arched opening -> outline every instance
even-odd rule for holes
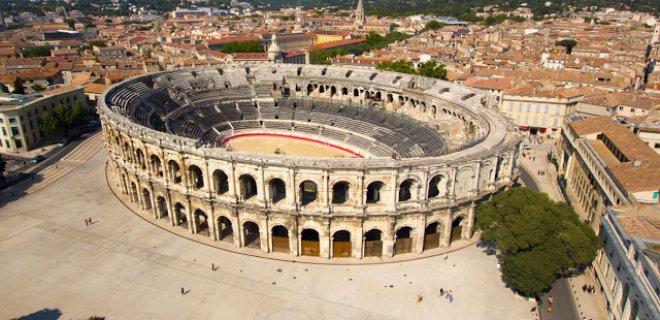
[[[182,204],[178,203],[176,203],[174,209],[174,214],[175,222],[176,226],[180,226],[187,229],[188,227],[187,220],[187,216],[185,208]]]
[[[407,179],[400,184],[398,199],[400,202],[407,201],[412,199],[412,188],[414,184],[414,180],[412,179]]]
[[[176,184],[181,183],[182,179],[180,168],[177,162],[171,159],[168,163],[168,167],[172,181],[170,181]]]
[[[204,183],[203,176],[202,172],[200,168],[194,165],[190,165],[188,171],[189,171],[189,175],[190,183],[193,189],[196,190],[200,189],[204,187]]]
[[[356,87],[353,91],[353,96],[355,97],[359,97],[360,93],[358,89]]]
[[[320,256],[320,245],[319,234],[316,230],[310,229],[304,229],[301,234],[301,254],[304,256]]]
[[[286,227],[279,225],[273,227],[271,231],[272,251],[275,252],[288,253],[290,252],[288,231]]]
[[[424,241],[424,250],[434,249],[439,247],[440,239],[439,225],[438,222],[434,222],[430,224],[425,228]]]
[[[313,85],[312,84],[308,84],[307,87],[307,95],[311,95],[314,89]]]
[[[161,196],[158,196],[156,200],[157,212],[158,218],[170,217],[169,216],[169,211],[167,206],[167,202],[165,198]]]
[[[251,176],[246,174],[241,176],[240,176],[239,180],[241,196],[242,196],[244,200],[247,200],[257,195],[257,187],[255,179]]]
[[[313,202],[316,201],[317,197],[317,186],[314,182],[310,181],[305,181],[300,184],[300,192],[301,202],[303,206],[304,206]]]
[[[163,172],[162,165],[161,161],[159,157],[155,155],[151,155],[150,159],[152,170],[153,175],[159,177],[163,177],[164,173]]]
[[[122,187],[123,187],[122,191],[124,194],[128,194],[128,189],[127,178],[125,174],[122,174]]]
[[[443,179],[442,175],[437,175],[432,178],[429,183],[428,190],[428,198],[433,198],[438,197],[441,193],[440,189],[441,191],[440,185]]]
[[[130,145],[126,142],[125,141],[123,148],[125,160],[129,162],[132,162],[131,150]]]
[[[351,257],[352,249],[351,236],[350,232],[345,230],[341,230],[334,233],[332,241],[333,245],[333,257]]]
[[[153,207],[152,203],[151,194],[149,190],[145,188],[142,192],[143,197],[143,201],[144,209],[147,210],[151,210]]]
[[[130,187],[131,185],[131,192],[130,194],[131,198],[131,202],[136,202],[136,204],[139,200],[138,194],[138,190],[136,185],[135,182],[131,182]]]
[[[337,90],[335,86],[331,86],[330,89],[330,93],[331,97],[337,94]]]
[[[234,240],[233,237],[233,231],[232,222],[226,217],[222,216],[218,218],[218,222],[217,222],[219,234],[219,240],[221,241],[225,241],[232,242],[232,244]]]
[[[143,170],[146,169],[146,163],[145,159],[144,154],[140,149],[136,149],[136,159],[138,164]]]
[[[383,183],[379,181],[375,181],[375,182],[370,183],[367,188],[366,202],[369,203],[379,203],[381,199],[381,192],[384,185]]]
[[[412,227],[401,227],[396,233],[395,248],[394,253],[395,255],[408,253],[412,252]]]
[[[229,191],[229,189],[228,176],[221,170],[215,170],[213,174],[214,188],[216,192],[216,194],[221,195]]]
[[[383,249],[382,232],[377,229],[372,229],[365,233],[364,237],[365,241],[365,245],[364,254],[365,257],[373,256],[377,257],[381,257]]]
[[[243,224],[244,239],[245,247],[254,248],[260,249],[260,236],[259,227],[255,222],[248,221]]]
[[[286,195],[286,186],[284,181],[280,179],[276,178],[273,178],[269,183],[270,197],[273,204],[277,203],[281,200],[285,199]]]
[[[199,209],[197,209],[194,213],[194,221],[195,225],[196,233],[204,235],[209,236],[209,232],[208,217],[205,212]]]
[[[345,87],[344,87],[341,89],[342,95],[348,95],[348,89]]]
[[[350,185],[346,182],[342,181],[334,184],[332,190],[332,203],[335,204],[342,204],[348,201],[349,195]]]
[[[450,238],[452,243],[455,241],[463,239],[462,238],[464,217],[462,216],[458,216],[460,217],[455,218],[452,223],[451,234]]]

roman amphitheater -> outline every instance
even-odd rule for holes
[[[476,206],[494,193],[511,186],[517,174],[516,163],[519,138],[506,119],[495,110],[491,96],[445,81],[378,70],[324,66],[273,64],[239,64],[213,68],[185,69],[146,75],[120,83],[105,93],[99,103],[104,139],[109,151],[108,182],[118,195],[139,205],[140,214],[173,230],[185,230],[188,237],[230,246],[237,251],[289,257],[314,256],[321,262],[327,259],[352,258],[358,261],[388,261],[401,256],[412,258],[425,251],[440,252],[472,237]]]

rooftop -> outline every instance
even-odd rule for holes
[[[600,147],[596,146],[594,149],[606,164],[607,168],[627,192],[654,191],[660,190],[660,156],[624,126],[618,124],[606,117],[598,117],[590,119],[575,121],[568,124],[578,136],[583,137],[595,134],[604,136],[601,138],[589,137],[588,140],[601,140],[604,144]],[[610,149],[615,149],[624,157],[617,157]],[[613,156],[618,161],[611,161]],[[603,141],[606,136],[607,142]]]

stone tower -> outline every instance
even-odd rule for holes
[[[366,24],[366,20],[364,8],[363,0],[358,0],[358,5],[357,5],[355,22],[357,26],[362,27]]]
[[[269,47],[267,52],[268,56],[268,60],[272,62],[278,62],[282,60],[282,51],[278,44],[277,43],[277,38],[275,34],[273,34],[271,39],[271,43]]]

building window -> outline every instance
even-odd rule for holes
[[[635,109],[633,108],[631,108],[631,113],[635,113]]]
[[[526,108],[526,112],[528,113],[531,112],[531,104],[528,103]]]
[[[540,105],[537,104],[536,107],[536,113],[540,113]]]
[[[0,123],[4,123],[4,119],[2,118],[0,118]]]
[[[511,101],[509,104],[509,112],[513,112],[513,104]]]
[[[522,108],[523,104],[521,103],[519,103],[518,108],[518,112],[522,112]]]
[[[22,148],[23,146],[22,141],[20,140],[14,140],[16,147],[17,148]]]
[[[544,109],[544,113],[547,114],[549,113],[549,105],[546,104]]]
[[[542,125],[545,126],[547,125],[547,119],[544,115],[542,118]]]
[[[16,118],[9,118],[9,123],[11,124],[16,123]]]
[[[529,116],[526,115],[525,118],[525,125],[528,125],[529,123]]]
[[[12,136],[20,135],[19,134],[19,132],[18,127],[11,127],[11,132]]]
[[[9,149],[11,148],[9,140],[5,140],[5,146],[8,150]]]
[[[538,117],[536,116],[534,116],[533,120],[533,124],[536,125],[538,125]]]
[[[558,127],[558,119],[554,119],[553,122],[553,127],[556,127],[554,128]]]
[[[520,124],[520,115],[516,115],[516,124]]]

